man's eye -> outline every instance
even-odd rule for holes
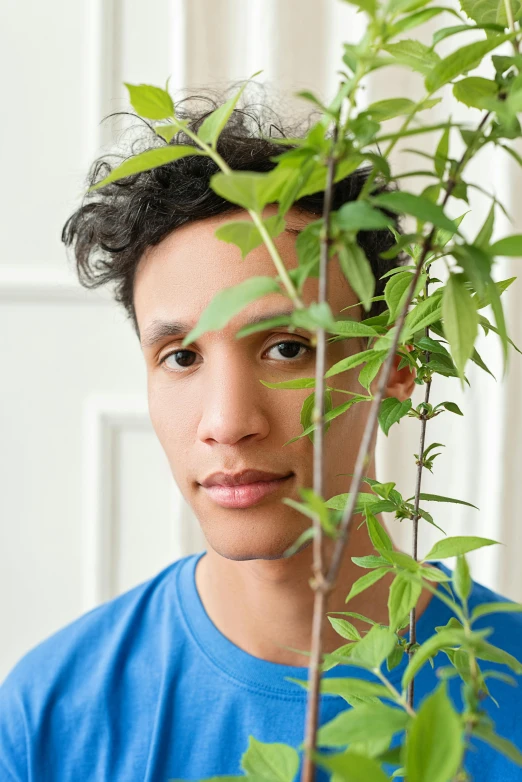
[[[275,348],[282,349],[284,353],[289,353],[292,355],[284,355],[281,357],[290,359],[303,358],[312,353],[314,349],[300,341],[292,340],[290,341],[280,341],[276,343],[267,350],[270,351]],[[299,356],[299,349],[302,348],[304,352]]]
[[[300,341],[294,340],[281,340],[267,349],[267,353],[276,349],[279,351],[279,359],[295,360],[303,358],[313,353],[313,348]],[[194,363],[192,358],[198,355],[193,351],[186,349],[177,349],[166,354],[160,361],[160,365],[165,365],[169,371],[176,371],[191,367]],[[170,366],[165,363],[169,357],[173,357]],[[171,366],[175,363],[177,370]],[[304,351],[299,355],[300,350]]]
[[[172,369],[165,363],[168,358],[172,356],[180,357],[181,361],[181,364],[176,362],[177,367],[180,369],[187,368],[192,365],[193,362],[185,363],[190,356],[197,356],[194,352],[187,349],[177,349],[166,354],[160,361],[160,365],[164,364],[172,371],[177,371]]]

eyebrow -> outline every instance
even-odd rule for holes
[[[142,347],[146,348],[151,347],[160,340],[166,337],[179,337],[188,334],[196,324],[191,324],[179,321],[169,321],[155,320],[145,331],[141,343]],[[274,318],[290,317],[294,310],[289,308],[282,310],[258,316],[253,316],[247,319],[243,325],[255,325]]]

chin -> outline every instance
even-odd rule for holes
[[[227,559],[238,561],[254,560],[258,559],[267,560],[285,559],[284,552],[293,545],[299,536],[307,527],[296,530],[295,534],[280,535],[280,531],[268,530],[261,532],[257,524],[242,524],[239,530],[237,525],[231,525],[229,534],[223,534],[223,530],[216,530],[215,525],[202,525],[202,529],[208,544],[216,553]],[[303,551],[313,542],[310,538],[294,556]]]

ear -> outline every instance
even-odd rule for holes
[[[404,401],[412,395],[415,385],[414,381],[417,373],[409,365],[403,366],[399,371],[398,366],[402,360],[402,356],[396,354],[393,359],[392,367],[384,393],[384,398],[391,397],[396,397],[400,402]],[[372,383],[372,393],[376,392],[379,374]],[[413,350],[413,346],[405,344],[404,348],[410,352]]]

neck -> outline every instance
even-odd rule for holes
[[[252,655],[271,662],[296,666],[308,666],[309,657],[293,650],[310,652],[314,594],[309,582],[312,576],[313,546],[309,543],[306,548],[289,558],[265,560],[261,559],[237,561],[225,558],[210,548],[198,563],[195,576],[198,592],[207,613],[217,628],[233,643]],[[388,593],[396,573],[388,573],[376,583],[346,604],[345,599],[355,581],[368,571],[354,564],[350,557],[376,554],[361,516],[355,516],[348,545],[345,550],[334,588],[327,598],[327,612],[354,611],[384,625],[388,624]],[[323,623],[322,652],[332,652],[347,641],[334,631],[326,619]],[[423,589],[417,608],[417,618],[422,614],[433,594]],[[326,537],[324,544],[326,564],[330,563],[334,542]],[[362,634],[368,631],[369,625],[356,618],[347,617]]]

